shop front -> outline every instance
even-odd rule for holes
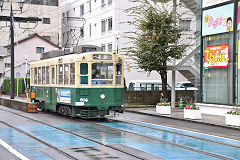
[[[200,94],[201,96],[199,105],[202,109],[202,113],[214,114],[219,115],[223,115],[235,106],[240,105],[240,85],[237,84],[240,79],[240,66],[238,62],[240,59],[238,55],[238,50],[240,44],[239,37],[238,23],[240,22],[240,14],[238,17],[238,2],[233,0],[234,1],[218,0],[202,0],[201,15],[201,50],[200,89]]]

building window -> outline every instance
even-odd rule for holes
[[[105,44],[102,44],[101,47],[103,52],[106,52],[106,49]]]
[[[5,68],[11,68],[11,63],[5,63]]]
[[[82,26],[80,29],[80,38],[83,38],[84,36],[84,28]]]
[[[62,21],[64,24],[65,20],[64,22],[65,17],[65,13],[62,13]]]
[[[105,5],[105,0],[102,0],[102,3],[101,4],[102,8],[105,7],[106,3]]]
[[[190,26],[191,20],[180,20],[179,22],[180,28],[184,31],[189,31],[190,30]]]
[[[109,44],[108,45],[108,52],[112,52],[112,43],[111,43]]]
[[[108,0],[108,5],[112,5],[112,0]]]
[[[89,0],[89,11],[91,14],[91,0]]]
[[[36,53],[43,53],[44,51],[44,47],[36,47]]]
[[[112,18],[109,18],[108,21],[108,29],[109,31],[112,30]]]
[[[67,22],[68,22],[69,12],[68,10],[66,13]]]
[[[89,35],[91,38],[91,33],[92,27],[91,29],[91,24],[89,24]]]
[[[51,41],[51,37],[49,36],[43,36],[43,38],[49,41]]]
[[[43,24],[50,24],[50,18],[43,18]]]
[[[106,20],[102,20],[101,24],[102,28],[102,33],[106,31]]]
[[[83,16],[84,14],[84,5],[81,5],[80,8],[80,16]]]

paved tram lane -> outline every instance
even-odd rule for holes
[[[125,122],[118,122],[111,120],[100,121],[96,120],[87,121],[80,119],[72,119],[44,113],[36,114],[31,114],[17,111],[10,109],[6,111],[1,110],[2,106],[0,106],[0,121],[5,121],[0,124],[0,139],[2,139],[18,151],[30,159],[42,160],[43,159],[64,159],[63,156],[58,155],[52,148],[26,135],[28,134],[61,150],[80,160],[88,160],[97,159],[108,160],[113,159],[132,160],[139,159],[118,151],[123,150],[124,149],[133,154],[142,156],[145,159],[168,159],[172,160],[187,159],[195,160],[204,159],[210,160],[215,159],[239,159],[240,151],[240,141],[184,130],[150,123],[135,121],[127,123],[127,118],[125,118]],[[27,118],[27,116],[43,122],[54,125],[52,127]],[[6,123],[16,127],[15,129],[3,124]],[[18,115],[10,112],[16,112],[22,115]],[[18,131],[18,129],[23,131],[22,133]],[[112,146],[113,148],[109,148],[108,146]],[[120,149],[116,151],[114,148]]]

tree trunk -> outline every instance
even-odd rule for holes
[[[169,97],[167,95],[167,71],[165,70],[161,70],[160,73],[161,78],[162,82],[162,91],[164,98],[165,98]]]

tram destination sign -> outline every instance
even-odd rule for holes
[[[228,44],[223,44],[219,45],[207,46],[204,51],[204,66],[206,69],[209,68],[223,67],[227,67],[229,63],[229,48]]]

